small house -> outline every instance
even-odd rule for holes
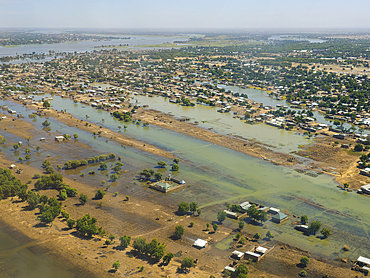
[[[244,256],[244,253],[236,250],[234,252],[233,250],[231,257],[239,260]]]
[[[64,136],[55,136],[55,141],[60,142],[64,140]]]
[[[259,254],[249,251],[247,251],[244,256],[246,260],[247,258],[248,260],[251,259],[256,262],[260,260],[261,254]]]
[[[361,186],[361,189],[362,193],[369,194],[370,194],[370,184],[366,184],[368,185]]]
[[[368,271],[370,271],[370,259],[369,259],[365,257],[359,256],[360,257],[356,260],[356,264],[360,266],[363,270]]]
[[[229,266],[227,266],[223,269],[233,273],[237,270],[236,269]]]
[[[268,212],[268,213],[275,214],[279,213],[280,211],[280,210],[276,208],[270,207],[269,211]]]
[[[226,212],[226,216],[230,218],[237,219],[238,215],[237,217],[237,213],[226,210],[223,211]]]
[[[280,223],[288,219],[288,216],[285,214],[281,212],[280,212],[276,214],[272,217],[272,221],[276,223]]]
[[[303,232],[306,233],[309,231],[309,227],[306,225],[297,225],[296,224],[295,229]]]
[[[245,202],[244,202],[238,205],[241,207],[242,211],[246,212],[247,211],[250,206],[251,208],[251,204],[247,201]]]
[[[193,246],[200,249],[203,248],[205,248],[207,246],[208,242],[204,240],[200,239],[198,239],[194,242]]]

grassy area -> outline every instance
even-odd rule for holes
[[[362,152],[357,152],[353,150],[346,150],[346,151],[349,155],[360,156],[364,153]]]

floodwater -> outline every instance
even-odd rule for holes
[[[90,41],[72,42],[51,44],[29,45],[24,45],[9,47],[0,47],[0,56],[13,56],[33,53],[37,54],[42,53],[49,53],[49,51],[62,52],[83,52],[87,51],[100,50],[102,45],[113,45],[117,46],[121,45],[128,44],[128,48],[121,48],[124,49],[135,49],[141,45],[154,45],[167,43],[171,43],[175,41],[187,41],[186,37],[181,38],[177,37],[137,36],[130,36],[130,39],[114,39],[98,41]]]
[[[0,270],[2,278],[37,278],[42,277],[65,278],[91,277],[91,275],[87,275],[81,270],[74,268],[59,260],[55,257],[50,255],[43,249],[36,246],[38,242],[32,241],[20,235],[17,235],[17,232],[4,226],[0,222]]]
[[[210,222],[216,220],[217,211],[225,208],[225,203],[236,204],[248,200],[281,209],[286,214],[299,216],[305,214],[312,220],[318,220],[331,229],[332,235],[325,240],[312,236],[308,237],[294,230],[291,220],[281,224],[276,224],[268,221],[262,226],[249,224],[244,228],[251,233],[258,232],[264,236],[269,229],[275,235],[275,239],[331,258],[339,258],[344,244],[351,246],[351,260],[359,255],[368,256],[370,248],[369,234],[370,224],[369,198],[364,196],[339,190],[331,177],[326,175],[313,176],[298,172],[291,168],[273,165],[265,161],[197,139],[153,126],[145,128],[129,123],[126,134],[174,153],[181,160],[180,165],[179,177],[186,180],[188,186],[184,189],[167,194],[162,194],[148,189],[144,185],[134,184],[133,175],[143,168],[154,168],[157,160],[167,160],[144,152],[122,147],[112,142],[106,143],[103,138],[95,138],[87,132],[78,131],[80,141],[90,146],[99,153],[113,152],[120,156],[130,170],[130,174],[123,175],[113,189],[122,192],[126,192],[126,186],[134,190],[133,195],[150,198],[154,201],[163,202],[174,205],[181,201],[195,201],[203,208],[201,217]],[[89,121],[103,125],[117,131],[119,124],[122,128],[124,124],[113,118],[107,112],[75,104],[71,100],[55,98],[52,104],[55,109],[66,109],[76,117],[82,119],[89,115]],[[52,131],[61,129],[63,133],[73,134],[75,130],[50,118]],[[17,111],[28,114],[21,105],[8,102],[2,102]],[[85,177],[84,182],[93,180],[98,187],[97,181],[105,177],[100,172],[95,178]],[[223,224],[235,229],[238,223],[233,220],[226,220]],[[91,165],[81,171],[86,173],[91,170],[97,170],[97,166]],[[34,124],[39,131],[43,118],[38,118]],[[86,158],[92,156],[81,151],[74,155]],[[63,146],[72,145],[65,155],[71,154],[73,142],[65,142]],[[54,149],[55,155],[62,155],[60,150]],[[71,173],[72,177],[78,177],[78,173]],[[41,165],[41,157],[35,164]],[[171,171],[167,171],[162,174],[167,175]],[[321,204],[321,208],[314,204]],[[33,122],[30,118],[25,120]]]

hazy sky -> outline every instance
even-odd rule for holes
[[[64,27],[71,28],[75,27],[112,28],[259,28],[370,28],[370,0],[364,0],[87,0],[0,0],[0,27]]]

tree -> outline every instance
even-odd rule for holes
[[[45,170],[46,172],[46,173],[50,174],[55,173],[55,169],[50,165],[51,166],[47,166]]]
[[[65,189],[62,189],[59,194],[59,198],[62,200],[66,200],[67,198],[67,194]]]
[[[27,202],[29,206],[31,209],[35,209],[39,203],[40,195],[35,193],[34,191],[28,191],[27,200]]]
[[[364,148],[362,144],[356,144],[354,148],[354,151],[358,152],[362,152]]]
[[[46,120],[41,124],[46,127],[49,126],[50,126],[50,122],[49,122]]]
[[[194,267],[194,261],[193,259],[189,257],[185,257],[182,261],[181,264],[181,268],[185,269],[186,270],[187,268],[191,269],[189,268]]]
[[[258,216],[258,220],[262,221],[261,222],[262,225],[262,222],[266,222],[268,220],[266,211],[260,211],[259,215]]]
[[[16,151],[19,147],[18,143],[14,143],[16,144],[13,144],[13,147]]]
[[[115,173],[111,175],[110,178],[112,181],[116,181],[118,179],[118,175]]]
[[[182,213],[186,213],[188,212],[190,207],[189,208],[189,203],[182,201],[178,206],[178,212]]]
[[[274,238],[274,235],[269,231],[267,231],[266,235],[267,239],[268,237],[270,241],[272,239],[270,238]]]
[[[0,136],[0,144],[4,144],[7,140],[6,138],[1,135]]]
[[[259,233],[257,233],[252,237],[256,240],[259,240],[261,237]]]
[[[302,256],[300,260],[300,263],[305,267],[310,263],[310,259],[308,257],[304,256]]]
[[[166,254],[163,258],[163,263],[167,265],[168,265],[174,256],[174,255],[173,253],[170,253]]]
[[[121,169],[122,168],[118,165],[116,165],[111,169],[115,172],[119,172]]]
[[[198,207],[197,203],[195,202],[191,202],[190,205],[190,210],[193,214],[197,211]]]
[[[178,164],[173,164],[172,167],[172,171],[179,171],[180,168]]]
[[[242,274],[243,275],[244,275],[248,274],[249,270],[247,266],[245,264],[241,264],[236,268],[235,273],[236,277],[240,277],[238,276]]]
[[[239,240],[239,243],[243,245],[246,243],[246,240],[244,236],[241,236]]]
[[[201,215],[201,209],[198,209],[197,212],[198,216]]]
[[[68,219],[67,222],[68,227],[71,229],[74,227],[76,222],[74,221],[76,220]]]
[[[315,221],[311,222],[311,223],[309,227],[309,231],[312,233],[316,234],[317,230],[318,232],[322,224],[320,224],[322,223],[318,221]]]
[[[96,225],[97,219],[94,217],[91,218],[89,214],[86,214],[86,215],[76,221],[76,228],[79,233],[83,235],[86,235],[90,237],[93,235],[96,235],[98,232],[98,228]]]
[[[108,167],[108,165],[104,162],[101,163],[99,168],[102,170],[106,170]]]
[[[74,139],[78,139],[78,137],[79,137],[77,133],[74,133],[73,135]]]
[[[120,242],[120,246],[124,248],[127,248],[131,242],[131,236],[123,235],[125,236],[122,236],[119,238]]]
[[[46,108],[52,107],[51,106],[51,105],[49,101],[44,101],[43,103],[43,107]]]
[[[26,155],[27,154],[31,153],[30,149],[28,148],[26,148],[25,151]]]
[[[118,269],[120,266],[120,262],[117,260],[118,261],[114,262],[112,267],[116,270],[118,270]]]
[[[308,218],[307,215],[302,215],[301,218],[301,222],[302,224],[306,224],[308,222]]]
[[[154,176],[156,181],[160,181],[162,178],[162,174],[160,173],[155,173],[155,175]]]
[[[241,230],[244,228],[245,224],[244,220],[242,219],[240,219],[238,223],[240,231]]]
[[[218,225],[217,224],[213,224],[214,233],[215,232],[216,232],[218,228]]]
[[[177,225],[175,228],[175,235],[177,238],[181,238],[184,234],[184,227],[181,225]]]
[[[138,253],[143,254],[145,253],[146,249],[146,239],[142,237],[138,237],[134,240],[133,247]]]
[[[39,151],[40,150],[40,146],[36,146],[36,151]]]
[[[51,164],[48,160],[44,160],[44,163],[43,161],[42,166],[46,167],[51,165]]]
[[[222,224],[222,223],[226,218],[227,215],[225,211],[222,210],[218,212],[217,216],[217,220]]]
[[[157,164],[159,166],[162,168],[166,168],[164,167],[168,164],[166,162],[162,161],[158,161]]]
[[[83,205],[87,202],[88,198],[88,196],[82,193],[81,192],[79,199],[79,200],[81,204],[82,205]]]
[[[330,229],[326,228],[323,228],[320,232],[326,239],[331,233],[330,234]]]
[[[31,158],[31,157],[28,153],[25,157],[26,160],[30,160]]]
[[[177,164],[181,161],[177,158],[176,158],[172,161],[176,164]]]
[[[98,189],[95,194],[95,199],[102,199],[106,193],[104,193],[106,192],[100,189]]]

